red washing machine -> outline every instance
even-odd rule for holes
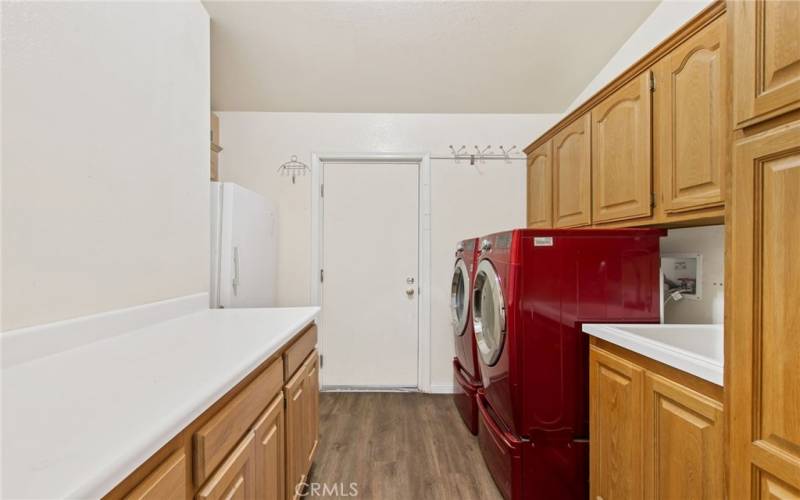
[[[478,390],[479,424],[479,444],[486,463],[499,489],[506,499],[584,499],[588,497],[588,405],[588,337],[580,331],[583,322],[646,323],[659,322],[659,238],[667,233],[658,229],[605,229],[545,230],[521,229],[488,236],[480,240],[480,253],[473,286],[473,316],[483,388]]]
[[[454,396],[454,402],[469,430],[475,435],[478,431],[478,412],[476,396],[478,390],[481,386],[481,379],[478,364],[478,357],[473,328],[473,323],[471,307],[472,295],[472,286],[477,256],[476,247],[478,239],[468,239],[458,244],[455,256],[455,262],[451,290],[451,301],[452,321],[455,339],[455,350],[456,356],[453,360],[454,375],[456,392]]]

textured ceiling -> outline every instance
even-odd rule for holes
[[[656,6],[658,2],[604,1],[576,2],[234,2],[203,1],[212,19],[212,109],[222,111],[368,112],[462,113],[529,113],[562,112]]]

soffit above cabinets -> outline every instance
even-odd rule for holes
[[[476,113],[535,113],[562,112],[657,6],[659,1],[515,2],[251,2],[203,1],[212,21],[212,109],[222,111]]]

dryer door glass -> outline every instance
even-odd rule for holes
[[[473,323],[477,345],[483,362],[489,366],[496,364],[502,351],[505,338],[506,328],[505,305],[499,279],[493,266],[490,261],[484,259],[480,263],[477,270],[473,292]]]
[[[452,280],[451,289],[451,311],[453,328],[455,336],[460,336],[465,333],[468,317],[470,294],[468,272],[464,260],[459,258],[456,263]]]

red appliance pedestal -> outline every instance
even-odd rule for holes
[[[478,419],[477,392],[480,387],[479,382],[469,378],[462,368],[458,358],[454,358],[453,363],[455,386],[454,402],[461,416],[469,431],[474,435],[478,435]]]
[[[589,443],[585,440],[571,440],[535,441],[522,440],[502,429],[496,420],[481,391],[479,391],[476,400],[479,410],[479,427],[478,440],[486,464],[501,494],[508,500],[538,500],[583,499],[588,496],[588,465]]]

